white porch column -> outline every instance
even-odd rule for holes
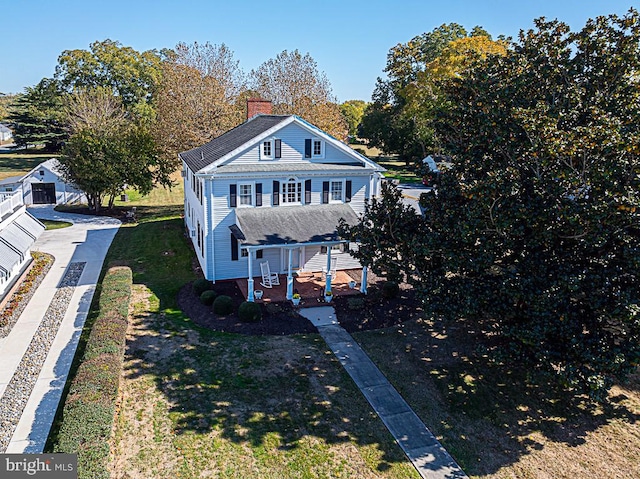
[[[363,266],[362,271],[362,277],[361,281],[360,292],[364,294],[367,294],[367,273],[368,271],[367,266]]]
[[[288,248],[288,267],[287,282],[287,286],[286,299],[291,300],[293,296],[293,287],[292,264],[292,256],[293,248]]]
[[[331,283],[332,279],[331,272],[331,245],[327,245],[327,263],[326,268],[327,272],[326,276],[325,293],[331,292]]]
[[[247,302],[254,302],[255,298],[254,297],[254,283],[252,271],[252,259],[254,252],[250,248],[248,251],[248,293]]]

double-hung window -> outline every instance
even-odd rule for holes
[[[330,183],[329,199],[331,203],[342,202],[344,201],[344,182],[341,180],[332,180]]]
[[[282,204],[302,204],[302,183],[294,178],[289,178],[288,180],[282,183],[281,189],[282,193]]]
[[[238,186],[239,206],[253,206],[253,184],[239,184]]]
[[[312,156],[315,157],[322,157],[323,155],[323,149],[322,147],[323,145],[321,140],[313,139],[312,144]]]

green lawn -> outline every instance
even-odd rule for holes
[[[527,381],[526,372],[519,364],[498,365],[490,361],[481,348],[483,343],[478,334],[479,325],[470,321],[453,324],[424,320],[385,330],[354,334],[356,339],[415,411],[472,478],[492,479],[505,478],[626,478],[630,479],[640,477],[640,386],[640,376],[635,376],[627,386],[615,386],[610,393],[611,403],[608,407],[589,407],[569,402],[566,393],[547,386],[534,386]]]
[[[65,228],[69,227],[73,225],[73,223],[68,222],[64,221],[48,220],[40,219],[42,220],[38,220],[45,225],[47,231],[48,230],[52,230]]]
[[[402,183],[416,184],[421,183],[422,178],[417,176],[414,171],[415,167],[411,164],[407,167],[406,162],[398,160],[396,157],[384,157],[383,156],[376,158],[372,158],[380,165],[388,170],[384,174],[385,178],[398,180]]]
[[[290,478],[419,478],[416,472],[373,411],[318,335],[252,337],[219,333],[197,327],[185,318],[163,312],[158,299],[142,284],[134,292],[135,315],[130,328],[130,338],[121,387],[121,406],[117,419],[112,449],[114,453],[113,478],[143,477],[164,478],[193,478],[204,477],[285,479]]]

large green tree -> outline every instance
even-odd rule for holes
[[[397,154],[408,163],[412,160],[420,159],[437,149],[437,141],[431,124],[431,120],[442,103],[434,88],[433,78],[444,76],[448,71],[444,68],[435,68],[435,65],[445,65],[451,68],[458,63],[465,63],[460,58],[470,53],[472,49],[454,48],[457,42],[468,42],[475,46],[474,39],[482,38],[491,43],[489,34],[480,27],[475,27],[470,33],[458,23],[443,24],[432,31],[415,37],[405,44],[399,44],[391,48],[387,56],[386,79],[379,78],[372,96],[372,102],[366,109],[359,131],[361,137],[368,139],[370,145],[377,147],[388,153]],[[451,55],[452,50],[460,55]],[[446,59],[440,59],[444,55]]]
[[[426,213],[413,247],[392,249],[393,257],[383,251],[365,261],[373,264],[391,259],[426,298],[425,305],[432,311],[452,317],[475,318],[497,342],[497,359],[518,362],[522,367],[556,380],[574,394],[587,394],[602,401],[613,382],[636,370],[640,359],[640,147],[640,91],[637,80],[640,69],[640,17],[634,9],[623,17],[611,16],[588,21],[583,29],[573,33],[563,22],[536,20],[536,29],[524,32],[505,56],[493,56],[471,68],[463,77],[453,78],[443,91],[451,107],[444,111],[435,126],[446,150],[455,157],[455,167],[444,176],[437,195],[422,198]],[[360,235],[365,254],[376,240],[363,228],[351,231]],[[389,209],[400,208],[391,201]]]
[[[110,89],[102,88],[78,89],[69,97],[65,110],[66,122],[70,129],[71,135],[66,143],[59,161],[67,179],[76,185],[86,193],[89,205],[97,213],[102,206],[104,198],[108,198],[108,206],[112,208],[114,199],[126,187],[133,188],[143,194],[148,194],[155,185],[171,186],[170,174],[173,170],[171,163],[163,160],[159,157],[155,142],[147,123],[138,118],[133,117],[128,113],[119,96],[114,96]]]
[[[79,89],[108,88],[114,95],[119,97],[126,108],[142,117],[153,117],[152,101],[161,73],[161,63],[162,55],[154,50],[139,52],[116,41],[108,40],[93,42],[88,50],[65,50],[59,57],[54,78],[58,81],[62,89],[69,92]]]
[[[358,132],[358,128],[361,122],[367,103],[363,100],[349,100],[340,104],[340,110],[348,126],[348,134],[352,137],[356,137]]]
[[[294,114],[312,123],[340,140],[346,140],[347,134],[347,125],[341,113],[329,81],[324,73],[318,70],[317,63],[308,53],[303,55],[297,50],[290,52],[285,50],[275,57],[263,63],[256,69],[251,71],[249,83],[250,88],[264,98],[270,100],[273,104],[273,110],[275,114]]]
[[[64,96],[55,80],[45,78],[33,87],[26,87],[24,93],[16,96],[14,100],[10,105],[7,120],[14,125],[14,139],[16,144],[21,147],[26,147],[30,145],[43,145],[47,151],[58,151],[68,134],[65,130],[62,111],[64,100]]]

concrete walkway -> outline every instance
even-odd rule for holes
[[[7,337],[0,339],[0,400],[30,344],[32,339],[50,304],[70,263],[86,263],[60,326],[7,449],[6,453],[39,453],[43,450],[67,377],[93,296],[106,254],[121,222],[112,218],[79,215],[55,212],[51,206],[29,208],[29,212],[38,218],[72,222],[74,226],[44,232],[34,245],[33,249],[51,254],[56,258],[52,267]]]
[[[426,479],[467,478],[466,474],[442,446],[410,407],[350,335],[338,324],[333,306],[303,308],[298,312],[313,323],[330,348],[389,430],[422,477]]]

